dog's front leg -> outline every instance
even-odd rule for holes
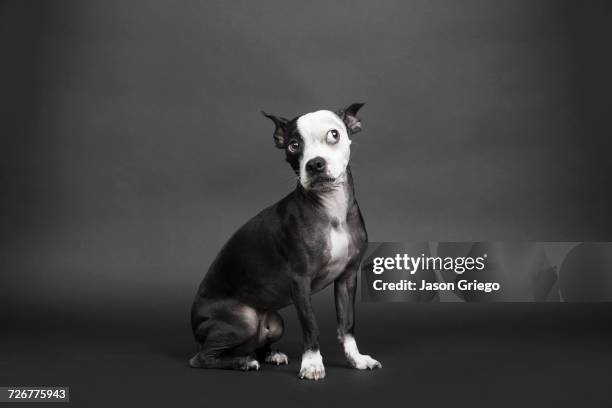
[[[361,354],[358,349],[354,335],[355,319],[355,301],[357,285],[358,263],[357,264],[349,265],[346,270],[334,283],[336,311],[338,326],[338,338],[342,345],[346,356],[350,364],[357,369],[367,369],[382,368],[381,364],[370,356]]]
[[[299,276],[292,279],[292,297],[297,310],[298,317],[302,327],[303,333],[304,353],[302,357],[301,368],[298,377],[314,380],[324,379],[325,375],[325,370],[320,352],[318,339],[319,333],[311,303],[311,279],[306,277]]]

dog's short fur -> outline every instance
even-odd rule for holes
[[[261,363],[288,364],[288,356],[270,348],[283,334],[283,322],[277,310],[290,304],[295,305],[303,331],[304,350],[299,377],[314,380],[325,378],[325,371],[318,343],[318,330],[311,303],[311,295],[334,282],[339,339],[350,364],[359,369],[381,368],[380,363],[369,356],[360,354],[354,336],[354,307],[358,269],[367,244],[367,236],[363,220],[355,198],[349,163],[351,141],[350,137],[361,129],[361,121],[355,116],[363,104],[353,104],[338,112],[322,110],[302,115],[291,120],[263,113],[275,123],[274,140],[277,148],[285,150],[287,160],[299,179],[295,190],[277,203],[265,209],[239,229],[220,251],[201,284],[192,307],[192,327],[200,351],[189,361],[192,367],[258,370]]]

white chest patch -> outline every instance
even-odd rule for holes
[[[332,227],[330,230],[329,240],[330,246],[330,251],[331,257],[330,262],[330,266],[334,264],[342,264],[337,266],[345,267],[347,260],[348,262],[349,248],[349,235],[345,228],[341,226],[336,228]]]
[[[327,269],[329,273],[335,275],[343,271],[349,259],[349,250],[350,236],[346,224],[348,200],[347,194],[344,189],[339,189],[327,194],[322,201],[327,213],[333,221],[329,231],[328,244],[330,254],[330,258]]]

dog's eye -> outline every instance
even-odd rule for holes
[[[299,149],[300,146],[298,142],[296,141],[292,141],[288,146],[288,150],[292,153],[296,153]]]
[[[330,144],[334,144],[338,142],[340,137],[340,133],[335,129],[331,129],[333,130],[328,131],[327,136],[327,142]]]

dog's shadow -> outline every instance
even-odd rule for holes
[[[370,354],[381,361],[383,366],[391,360],[391,356],[404,353],[413,348],[419,342],[416,338],[425,338],[429,341],[435,340],[430,326],[417,323],[398,323],[397,318],[399,311],[388,305],[377,305],[381,307],[367,307],[360,316],[357,327],[357,335],[360,351],[365,354]],[[178,323],[155,328],[155,333],[148,333],[149,351],[175,365],[191,369],[188,363],[189,359],[197,353],[197,347],[189,326],[186,322],[181,323],[180,315],[174,315],[167,320]],[[299,370],[303,348],[298,321],[289,313],[285,313],[286,331],[284,336],[271,347],[288,355],[290,364],[277,367],[265,364],[263,368],[266,371],[295,376]],[[335,319],[321,315],[321,348],[324,359],[325,366],[337,370],[354,370],[348,363],[341,347],[335,337]],[[382,313],[383,309],[392,311],[389,313]],[[414,337],[413,332],[418,332],[420,336]],[[398,329],[403,326],[403,330]]]
[[[187,333],[171,337],[159,338],[157,342],[151,344],[151,352],[187,369],[193,369],[189,366],[188,361],[197,351],[196,346],[190,336],[189,331]],[[289,364],[277,366],[265,364],[262,364],[262,368],[265,372],[272,373],[279,375],[296,377],[299,370],[303,347],[299,339],[282,339],[273,345],[273,349],[281,351],[289,356]],[[322,343],[321,347],[325,352],[325,366],[337,370],[353,370],[348,363],[341,350],[341,347],[336,343],[332,344]]]

